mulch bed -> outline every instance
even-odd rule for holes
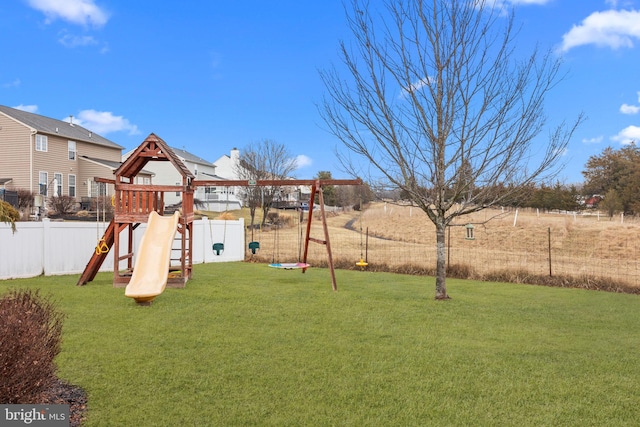
[[[63,380],[57,379],[53,385],[43,393],[43,403],[48,404],[65,404],[69,405],[69,425],[72,427],[80,427],[85,418],[87,409],[87,396],[85,391],[80,387],[67,383]]]

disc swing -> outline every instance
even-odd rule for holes
[[[292,263],[279,263],[279,239],[278,224],[276,224],[276,228],[274,234],[274,250],[273,255],[272,262],[269,267],[282,269],[289,270],[298,269],[302,269],[306,270],[311,265],[300,261],[301,251],[302,232],[301,223],[301,218],[299,218],[298,225],[299,230],[298,237],[298,262]],[[302,212],[300,216],[303,216]]]
[[[96,255],[99,255],[108,253],[110,249],[104,237],[100,238],[99,221],[100,223],[100,213],[99,198],[96,202],[96,230],[98,242],[95,248]],[[106,196],[106,184],[102,183],[98,183],[98,194],[100,194],[99,188],[101,184],[105,186],[105,195],[102,199],[103,205],[102,215],[103,231],[106,229]],[[114,196],[111,200],[113,206],[115,205]]]

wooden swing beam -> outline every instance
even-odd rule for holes
[[[311,186],[317,185],[319,188],[326,185],[362,185],[363,181],[360,179],[328,179],[324,180],[304,179],[292,179],[288,180],[283,180],[202,180],[193,180],[190,185],[197,186],[237,186],[241,187],[262,186],[298,186],[302,185]]]

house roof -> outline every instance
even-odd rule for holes
[[[122,162],[113,161],[109,160],[102,159],[81,155],[79,158],[101,166],[107,167],[113,171],[117,170],[121,166]],[[141,173],[153,176],[155,176],[155,173],[144,169],[139,172]]]
[[[39,133],[60,136],[77,141],[81,141],[103,146],[122,150],[123,147],[79,125],[59,120],[1,105],[0,106],[0,112],[22,124],[35,130]]]
[[[166,142],[152,132],[141,144],[115,171],[116,176],[122,176],[130,178],[136,176],[149,161],[167,161],[171,162],[181,175],[185,178],[191,180],[195,178],[194,176],[168,145]]]
[[[215,167],[214,164],[206,160],[185,150],[173,147],[171,147],[175,154],[187,161],[204,165]]]

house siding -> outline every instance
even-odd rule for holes
[[[3,157],[2,166],[0,169],[0,178],[10,178],[14,179],[5,186],[9,189],[14,190],[22,188],[29,188],[29,158],[30,144],[24,144],[24,141],[29,141],[31,132],[29,128],[0,113],[0,151]]]
[[[46,152],[38,151],[33,150],[33,167],[34,181],[31,191],[39,194],[39,172],[47,172],[48,178],[47,196],[53,196],[54,192],[51,184],[54,178],[54,173],[59,173],[63,174],[63,182],[64,182],[62,195],[68,195],[67,187],[68,179],[68,174],[79,175],[78,160],[68,160],[68,140],[57,136],[47,135],[48,139],[48,148]]]
[[[78,159],[79,173],[77,176],[77,197],[90,196],[96,196],[96,194],[92,194],[91,190],[90,183],[96,177],[108,179],[114,179],[115,177],[112,170],[90,162]],[[76,141],[78,156],[83,156],[116,162],[121,162],[121,150],[96,145],[81,141]],[[107,191],[110,195],[114,193],[113,185],[109,185]]]
[[[12,178],[12,181],[6,184],[6,188],[11,190],[26,189],[39,194],[39,172],[47,172],[48,180],[47,196],[53,196],[54,192],[52,184],[55,174],[62,174],[63,178],[62,187],[62,195],[69,195],[69,175],[76,175],[76,199],[89,195],[90,190],[87,181],[92,180],[97,176],[109,179],[114,179],[113,171],[105,167],[80,160],[81,155],[116,162],[121,162],[121,149],[113,148],[82,141],[76,141],[76,160],[68,160],[68,146],[69,138],[61,136],[39,133],[47,136],[47,152],[35,151],[35,136],[32,136],[30,128],[0,113],[0,149],[2,153],[2,165],[0,169],[0,178]],[[110,194],[114,193],[111,187]]]

